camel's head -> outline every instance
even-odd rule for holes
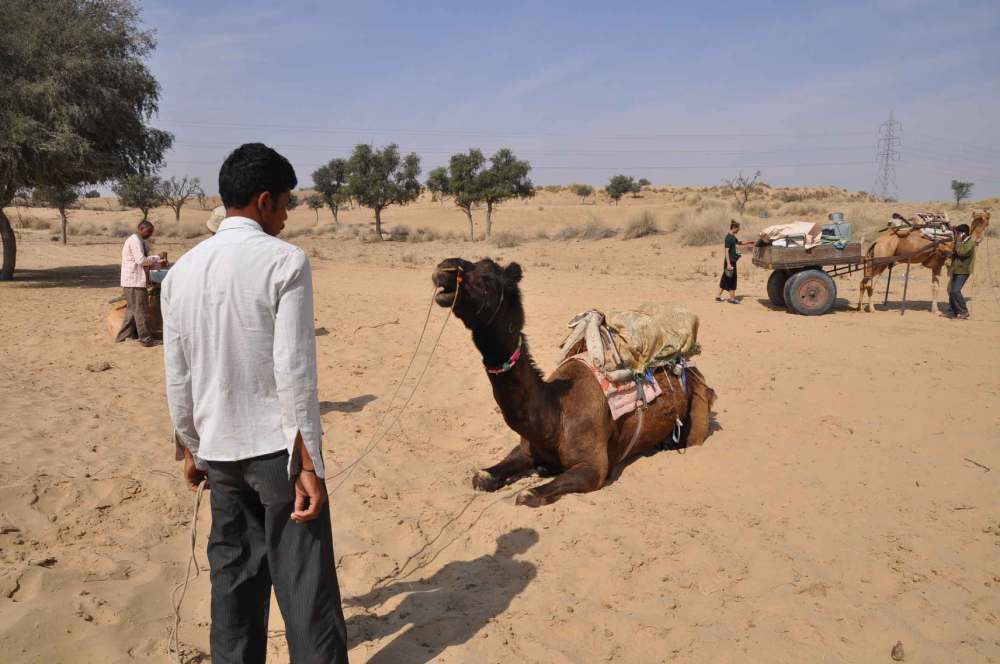
[[[474,263],[458,258],[443,260],[437,267],[432,277],[432,283],[439,288],[435,300],[439,306],[452,308],[455,314],[468,328],[473,330],[502,325],[509,332],[519,332],[523,326],[524,320],[518,284],[522,276],[522,270],[519,264],[511,263],[504,267],[489,259],[484,259]]]
[[[971,234],[977,241],[981,239],[986,231],[990,223],[991,213],[989,209],[980,209],[972,211]]]

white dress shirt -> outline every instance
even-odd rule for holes
[[[216,234],[188,251],[170,270],[161,289],[167,399],[175,430],[175,440],[189,449],[203,468],[203,461],[234,461],[289,450],[289,474],[295,473],[293,448],[299,432],[319,477],[325,477],[321,446],[322,432],[318,401],[311,269],[305,253],[298,247],[264,233],[259,224],[245,217],[229,217],[221,223]]]
[[[121,287],[145,288],[147,284],[146,268],[156,268],[160,266],[161,260],[158,255],[150,256],[147,243],[137,234],[132,234],[123,245],[120,282]]]

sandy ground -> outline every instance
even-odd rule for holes
[[[408,379],[395,406],[413,392],[412,402],[386,437],[331,498],[337,557],[354,662],[880,662],[902,640],[908,662],[999,662],[1000,654],[1000,293],[989,284],[1000,283],[1000,243],[982,247],[979,272],[967,288],[974,320],[956,323],[928,313],[930,273],[916,269],[909,290],[916,310],[898,314],[902,279],[894,279],[888,311],[854,314],[845,299],[828,315],[811,319],[774,310],[763,300],[766,274],[742,263],[739,307],[713,302],[722,253],[715,247],[681,249],[669,235],[630,241],[532,242],[508,249],[463,242],[411,244],[297,238],[313,255],[316,302],[320,383],[328,468],[342,469],[365,448],[413,351],[428,308],[432,266],[451,255],[521,261],[528,333],[543,369],[550,370],[568,318],[585,308],[624,308],[650,300],[680,300],[702,316],[700,366],[717,393],[716,429],[702,448],[646,456],[629,465],[617,481],[597,493],[570,496],[540,511],[514,506],[511,494],[474,494],[469,483],[475,469],[496,462],[516,440],[499,415],[469,335],[458,321],[448,321],[421,386]],[[169,591],[184,577],[193,496],[183,488],[171,451],[160,351],[109,342],[102,319],[117,288],[120,240],[74,237],[66,248],[49,242],[47,233],[25,232],[21,245],[18,281],[0,286],[0,660],[23,662],[163,662],[172,620]],[[181,639],[195,662],[208,647],[208,578],[193,580],[183,611]],[[422,368],[447,314],[435,306],[416,368]],[[271,661],[288,661],[277,610],[272,613]],[[161,240],[156,248],[177,257],[195,241]],[[210,511],[202,505],[198,546],[201,565]],[[841,297],[856,300],[856,281],[840,281]],[[411,213],[437,219],[445,214],[427,205]],[[462,218],[450,208],[446,222],[462,230]],[[94,362],[111,363],[105,372],[87,369]]]

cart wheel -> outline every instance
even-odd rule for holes
[[[794,278],[800,271],[785,271],[786,277],[782,289],[782,306],[788,307],[788,310],[794,313],[795,311],[790,304],[793,297],[791,291],[792,285]]]
[[[770,300],[777,307],[785,307],[784,288],[790,274],[784,270],[775,270],[769,277],[767,283],[767,293]]]
[[[802,315],[812,316],[824,314],[830,310],[836,298],[837,292],[836,285],[832,278],[823,271],[815,269],[809,269],[798,273],[788,280],[785,291],[786,301],[790,309]]]

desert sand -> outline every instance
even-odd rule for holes
[[[303,234],[316,221],[310,210],[293,211],[289,234],[312,255],[326,462],[335,472],[362,453],[378,423],[413,395],[398,421],[331,498],[336,554],[354,663],[605,662],[888,662],[895,642],[903,642],[907,662],[998,662],[1000,652],[1000,290],[1000,241],[981,244],[977,273],[966,289],[974,318],[952,322],[929,312],[930,273],[914,268],[909,289],[912,310],[899,314],[902,279],[896,270],[886,311],[881,308],[885,277],[875,287],[879,312],[855,313],[858,278],[839,280],[841,302],[826,316],[808,318],[773,309],[765,300],[765,272],[740,262],[740,306],[715,303],[724,228],[718,228],[718,246],[682,247],[673,233],[628,240],[530,240],[536,231],[597,218],[618,228],[642,208],[664,220],[690,203],[653,197],[583,206],[571,194],[546,194],[500,208],[496,228],[520,232],[525,240],[512,247],[457,241],[375,243]],[[172,450],[160,350],[109,341],[103,320],[118,289],[120,237],[75,234],[64,248],[45,231],[23,230],[16,281],[0,285],[0,659],[11,663],[170,662],[171,590],[185,575],[193,495],[184,488]],[[699,366],[718,395],[714,431],[702,447],[641,457],[601,492],[570,496],[539,510],[514,506],[513,492],[538,480],[527,479],[497,495],[472,492],[473,471],[494,463],[517,441],[502,421],[468,330],[435,306],[412,373],[394,404],[388,401],[411,356],[430,304],[432,267],[451,256],[521,262],[528,334],[542,370],[551,370],[569,318],[587,308],[622,309],[655,299],[683,302],[701,317]],[[188,661],[208,661],[209,583],[205,572],[189,586],[180,637]],[[428,201],[387,211],[386,224],[466,231],[461,212]],[[136,212],[74,210],[72,224],[135,223]],[[272,607],[271,662],[288,661],[277,606]],[[161,237],[154,244],[175,259],[199,240]],[[201,505],[198,548],[201,567],[211,514]],[[886,219],[889,207],[858,203],[872,219]],[[351,209],[341,221],[363,224],[371,213]],[[186,208],[183,223],[196,224],[209,213]],[[162,231],[174,223],[168,210],[157,210]]]

